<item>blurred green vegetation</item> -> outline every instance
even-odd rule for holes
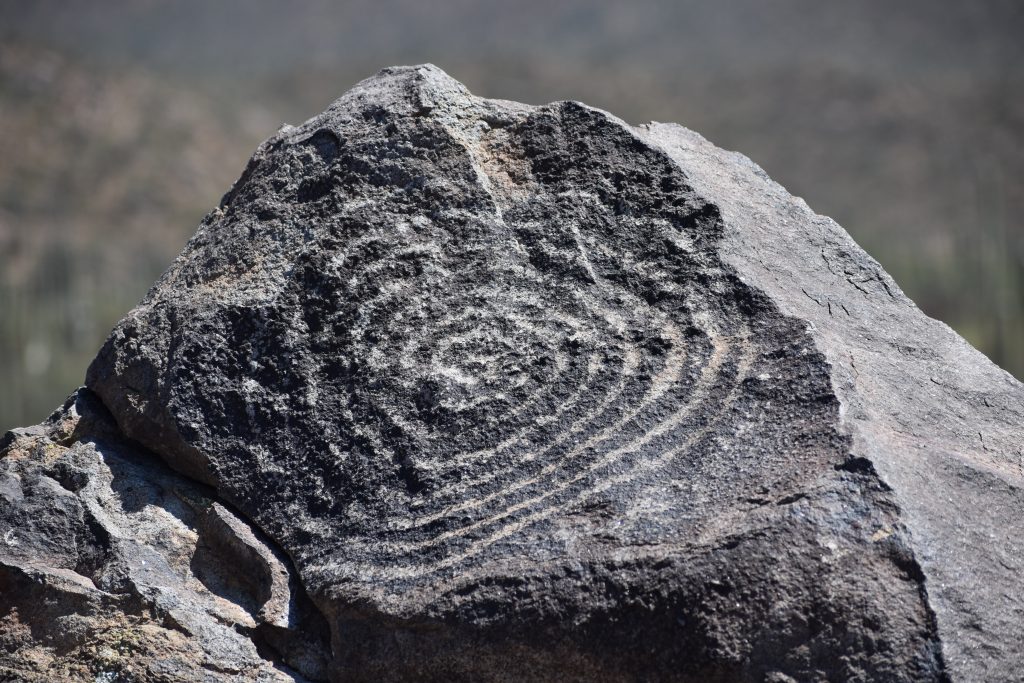
[[[945,321],[1007,370],[1024,378],[1024,40],[1024,4],[1011,0],[818,3],[811,0],[733,0],[723,3],[663,0],[630,3],[590,0],[495,2],[386,0],[275,2],[268,0],[110,0],[92,3],[0,0],[0,378],[0,429],[36,423],[82,381],[86,367],[115,321],[137,302],[242,169],[255,146],[284,122],[300,123],[362,78],[389,64],[433,61],[481,95],[533,103],[575,98],[606,109],[633,123],[674,120],[749,156],[818,212],[832,216],[881,262],[925,312]]]

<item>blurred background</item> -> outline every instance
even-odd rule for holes
[[[300,124],[358,81],[387,65],[431,61],[480,95],[535,103],[574,98],[606,109],[635,124],[653,120],[678,122],[754,159],[775,179],[850,231],[927,313],[948,323],[1008,371],[1024,378],[1024,8],[1020,0],[868,0],[831,4],[817,0],[619,1],[602,0],[432,1],[108,0],[104,1],[0,0],[0,429],[37,423],[83,380],[86,366],[117,319],[136,303],[239,174],[255,146],[285,122]]]

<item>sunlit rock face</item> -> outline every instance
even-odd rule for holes
[[[196,557],[193,604],[235,608],[247,667],[310,680],[980,680],[1017,676],[1024,622],[1021,440],[1024,389],[941,324],[926,318],[840,228],[773,183],[753,164],[675,125],[630,126],[606,113],[571,101],[536,107],[475,97],[434,66],[385,69],[300,127],[285,126],[257,150],[246,171],[142,303],[118,325],[90,369],[80,401],[94,400],[116,448],[163,461],[210,500],[185,522],[222,540],[186,542],[176,556]],[[54,432],[69,407],[43,430],[9,439],[7,462],[29,436],[76,449],[94,437],[89,426]],[[227,566],[257,574],[244,582],[225,579]]]

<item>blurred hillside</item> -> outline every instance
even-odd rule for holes
[[[1024,378],[1024,40],[1024,6],[1017,1],[816,3],[811,0],[613,3],[607,0],[511,3],[395,0],[328,2],[116,0],[86,3],[0,1],[0,377],[0,429],[37,422],[83,379],[85,367],[115,321],[137,301],[240,172],[253,148],[283,122],[297,123],[318,112],[358,80],[389,64],[433,61],[481,95],[536,103],[575,98],[606,109],[634,123],[674,120],[756,160],[778,181],[848,229],[928,314],[946,321],[1006,369]]]

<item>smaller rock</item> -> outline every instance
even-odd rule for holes
[[[108,414],[88,390],[82,389],[42,425],[6,433],[0,453],[0,679],[26,681],[297,681],[326,679],[326,629],[297,582],[287,558],[221,502],[213,491],[173,473],[151,454],[117,437]]]

